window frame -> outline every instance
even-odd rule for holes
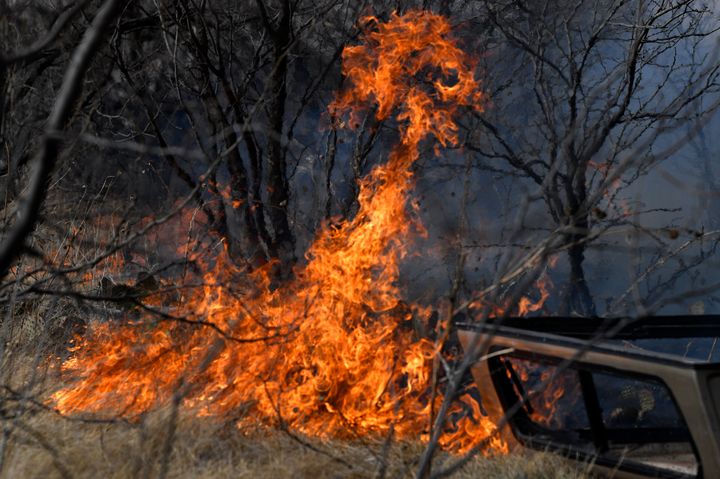
[[[702,478],[702,462],[685,417],[672,390],[663,379],[657,376],[619,369],[581,361],[575,361],[566,368],[575,372],[580,382],[580,391],[589,426],[589,438],[580,445],[570,432],[554,431],[544,427],[531,419],[524,405],[507,419],[514,437],[523,445],[534,449],[545,450],[550,449],[573,456],[578,456],[603,466],[620,467],[626,471],[671,478],[693,479]],[[683,427],[679,428],[648,428],[643,432],[633,431],[635,441],[618,441],[611,436],[616,436],[618,431],[632,431],[627,429],[610,428],[610,435],[603,419],[598,392],[594,385],[593,373],[607,374],[621,378],[633,379],[656,384],[664,388]],[[697,467],[697,474],[687,474],[662,468],[655,467],[629,459],[619,460],[608,455],[610,442],[636,444],[644,436],[655,438],[662,431],[668,436],[660,441],[645,441],[658,443],[689,442]],[[563,358],[517,349],[509,353],[493,355],[505,348],[495,344],[489,350],[488,368],[496,394],[505,413],[515,406],[520,399],[518,393],[525,390],[518,378],[508,377],[507,357],[537,363],[551,367],[557,367],[567,360]]]

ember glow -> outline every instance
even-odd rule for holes
[[[208,267],[203,279],[206,285],[167,307],[172,315],[185,321],[149,319],[130,325],[95,324],[90,333],[78,339],[71,358],[61,366],[73,383],[52,395],[55,406],[64,413],[100,413],[133,417],[166,404],[181,390],[184,406],[200,415],[232,419],[242,428],[279,425],[316,437],[352,438],[361,435],[384,435],[392,429],[398,439],[415,439],[428,434],[432,406],[438,410],[441,394],[431,406],[431,374],[436,345],[419,337],[406,325],[411,316],[426,314],[420,306],[404,304],[398,287],[399,263],[407,253],[413,236],[424,231],[406,201],[414,184],[410,167],[418,157],[421,141],[434,141],[443,147],[457,143],[457,127],[453,119],[460,107],[480,108],[484,100],[475,76],[474,62],[458,47],[445,17],[416,10],[383,23],[371,17],[361,44],[344,49],[343,70],[348,86],[330,107],[333,118],[349,117],[351,126],[364,113],[399,122],[400,139],[385,163],[375,167],[359,184],[359,208],[353,219],[322,228],[306,255],[307,262],[279,287],[272,289],[269,268],[242,275],[221,253]],[[465,451],[494,432],[494,425],[482,415],[476,402],[467,396],[458,399],[453,421],[449,421],[442,442],[448,450]],[[226,287],[240,275],[249,283],[241,294]],[[492,448],[502,451],[506,447],[499,439],[493,439]],[[190,325],[186,322],[212,323],[214,327]]]

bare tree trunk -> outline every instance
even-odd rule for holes
[[[568,152],[570,171],[569,179],[564,181],[568,207],[571,213],[568,217],[573,229],[572,233],[566,236],[569,245],[568,256],[570,267],[570,273],[564,299],[563,312],[568,315],[579,315],[583,317],[593,317],[597,315],[596,310],[585,275],[584,267],[585,251],[590,228],[590,222],[586,205],[587,197],[587,186],[586,181],[587,161],[578,159],[577,155]]]
[[[227,122],[223,121],[225,132],[225,146],[236,145],[228,156],[228,167],[230,174],[230,187],[235,210],[239,210],[239,214],[245,229],[243,240],[248,261],[255,266],[265,262],[264,253],[260,242],[259,233],[253,214],[253,205],[249,202],[250,195],[248,174],[238,150],[238,141],[237,136],[232,128]]]
[[[270,246],[270,255],[280,259],[282,265],[286,266],[295,262],[294,245],[294,238],[289,226],[288,213],[289,189],[286,174],[285,151],[283,145],[284,121],[287,92],[286,82],[288,70],[288,51],[291,41],[291,13],[289,0],[284,0],[282,6],[277,26],[271,25],[265,14],[267,28],[271,29],[275,64],[269,80],[270,97],[268,103],[268,113],[270,128],[268,147],[269,164],[267,189],[268,197],[268,212],[274,232],[274,239]]]
[[[567,289],[565,293],[564,304],[565,314],[577,314],[584,317],[593,317],[597,316],[595,305],[586,280],[583,263],[584,261],[585,243],[581,241],[585,238],[576,236],[573,240],[573,244],[568,251],[568,257],[570,265],[570,275]]]
[[[267,259],[261,246],[260,239],[269,250],[272,240],[266,228],[264,206],[262,202],[261,186],[262,182],[262,170],[261,155],[254,137],[249,129],[245,129],[242,133],[242,138],[248,153],[252,175],[252,182],[250,186],[250,177],[238,153],[236,158],[230,157],[229,166],[232,194],[242,196],[242,215],[252,242],[255,247],[250,253],[249,261],[252,266],[259,266],[265,263]],[[236,94],[225,75],[225,68],[220,62],[220,80],[224,91],[232,106],[236,123],[242,126],[245,122],[246,115]],[[238,139],[233,129],[232,136],[236,140],[231,144],[238,144]]]

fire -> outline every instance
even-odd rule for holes
[[[519,397],[527,394],[528,400],[528,406],[526,410],[531,420],[550,429],[556,430],[568,427],[567,421],[574,419],[567,412],[577,411],[577,403],[582,398],[581,385],[571,370],[559,371],[554,366],[548,365],[541,366],[524,360],[515,359],[510,363],[522,386],[522,390],[515,389]],[[509,368],[506,372],[512,382],[512,375]]]
[[[352,125],[364,109],[373,106],[377,119],[397,118],[401,139],[384,164],[375,167],[359,184],[359,209],[354,218],[321,229],[306,255],[307,263],[294,272],[294,277],[273,290],[268,267],[248,274],[236,269],[223,250],[207,267],[202,286],[167,307],[173,319],[158,321],[152,317],[122,326],[95,323],[91,333],[77,340],[72,357],[61,368],[75,381],[54,394],[52,398],[60,412],[110,413],[132,417],[161,406],[182,390],[184,406],[204,416],[231,418],[244,428],[281,424],[311,436],[342,437],[393,432],[400,439],[413,439],[428,433],[431,409],[440,404],[430,405],[431,363],[438,352],[433,342],[415,336],[406,323],[423,309],[416,305],[404,306],[398,286],[399,266],[414,235],[423,229],[405,203],[414,184],[410,167],[419,156],[421,142],[434,138],[442,147],[457,143],[457,127],[453,119],[461,107],[481,108],[483,97],[475,77],[474,63],[458,46],[445,17],[416,10],[383,23],[368,17],[369,30],[360,45],[345,48],[342,67],[349,85],[330,107],[336,118],[349,113]],[[470,412],[449,426],[442,445],[452,450],[464,451],[491,435],[495,428],[469,396],[460,398]],[[491,444],[499,451],[506,447],[498,438]],[[239,291],[227,285],[237,284],[239,277],[244,282]]]

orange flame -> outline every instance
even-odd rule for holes
[[[571,371],[557,371],[553,366],[547,365],[539,368],[537,364],[521,360],[516,359],[512,361],[512,367],[523,386],[524,392],[528,396],[529,416],[532,421],[551,429],[561,429],[567,427],[566,422],[568,418],[567,413],[575,410],[575,406],[582,396],[579,383]],[[519,395],[523,396],[523,391],[517,391]],[[509,369],[506,374],[511,378]]]
[[[407,211],[406,199],[414,183],[409,168],[418,157],[420,142],[433,136],[443,146],[457,143],[457,126],[452,119],[462,105],[481,109],[482,98],[471,59],[458,47],[445,17],[417,10],[382,23],[370,17],[373,28],[363,36],[363,44],[346,48],[343,54],[343,71],[350,85],[330,107],[339,116],[348,112],[355,118],[372,103],[378,119],[387,119],[395,112],[402,137],[384,165],[377,166],[360,182],[357,215],[337,226],[323,228],[306,254],[307,265],[295,272],[294,278],[273,291],[267,268],[245,276],[252,283],[239,294],[227,286],[243,275],[221,253],[207,269],[202,287],[171,307],[173,315],[184,320],[164,321],[149,328],[146,322],[119,327],[97,323],[87,339],[79,339],[72,356],[61,368],[78,380],[52,397],[61,412],[109,412],[132,416],[162,405],[183,386],[184,405],[206,415],[236,418],[240,427],[280,423],[314,436],[351,437],[355,434],[383,434],[392,428],[400,439],[416,438],[429,430],[431,365],[437,351],[431,341],[416,338],[405,325],[419,306],[404,307],[398,286],[399,262],[405,255],[412,233],[423,228]],[[470,397],[459,398],[473,411],[449,426],[442,445],[463,452],[492,434],[495,428]],[[188,328],[187,322],[210,324],[233,339],[220,337],[207,327]],[[506,446],[497,438],[492,445],[502,451]]]

